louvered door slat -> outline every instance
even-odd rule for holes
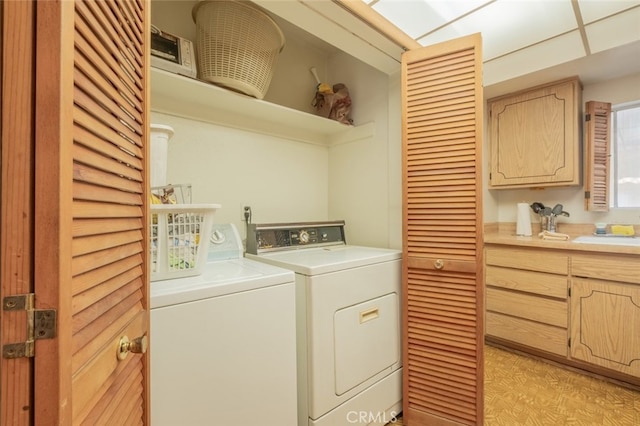
[[[112,334],[127,326],[136,310],[136,307],[131,308],[131,303],[125,299],[124,303],[118,305],[117,311],[120,316],[114,315],[115,319],[97,335],[94,333],[86,333],[92,339],[83,338],[83,332],[78,333],[78,338],[73,347],[73,356],[71,360],[71,367],[75,370],[88,363],[90,360],[99,349],[110,341]],[[136,298],[133,295],[132,299]]]
[[[112,89],[107,87],[99,92],[92,91],[92,88],[95,82],[90,81],[88,77],[78,70],[76,70],[74,77],[76,85],[80,92],[86,94],[90,93],[95,99],[90,101],[103,105],[110,110],[111,110],[113,114],[127,126],[137,132],[142,131],[140,124],[134,120],[136,112],[128,105],[124,105],[115,101],[114,98],[117,98]]]
[[[141,240],[142,235],[141,231],[135,230],[130,230],[122,232],[117,232],[110,234],[100,234],[88,237],[74,239],[72,245],[72,253],[74,256],[78,256],[96,252],[125,244],[136,242]]]
[[[110,10],[117,18],[115,22],[126,22],[130,25],[124,26],[116,25],[115,30],[121,35],[123,30],[130,37],[121,37],[128,41],[127,47],[133,47],[141,54],[143,53],[140,47],[142,45],[144,38],[143,36],[144,32],[141,21],[143,20],[141,14],[131,13],[134,9],[131,7],[139,2],[129,1],[127,2],[121,2],[118,7],[114,7],[114,3],[103,3],[97,2],[108,15],[107,6]],[[135,55],[138,60],[140,60],[141,56]]]
[[[117,381],[108,381],[103,384],[102,388],[107,388],[112,387],[117,389],[123,386],[126,381],[124,378],[128,375],[134,375],[136,371],[134,363],[129,363],[119,376]],[[100,389],[89,401],[86,407],[90,407],[93,409],[102,405],[111,403],[111,399],[100,397],[105,393]],[[81,412],[76,416],[77,424],[90,426],[97,424],[91,416],[90,418],[91,413],[89,409]]]
[[[72,234],[75,237],[115,232],[133,229],[142,229],[142,221],[138,218],[122,218],[116,219],[110,218],[108,219],[91,219],[87,220],[79,219],[75,220],[73,225]]]
[[[78,256],[73,258],[71,262],[71,269],[75,276],[78,276],[78,279],[83,279],[79,275],[107,265],[114,264],[111,266],[115,268],[118,266],[114,263],[124,257],[135,256],[142,253],[143,246],[140,242],[134,243],[122,246],[106,251],[100,252],[100,257],[94,256]],[[141,258],[134,257],[140,262]]]
[[[99,129],[86,130],[88,129],[77,126],[74,129],[73,137],[75,142],[96,151],[101,153],[105,156],[130,165],[137,170],[142,169],[142,164],[140,160],[141,150],[138,146],[130,144],[126,146],[122,146],[114,144],[104,137],[106,135],[100,135],[103,137],[98,137],[94,131]],[[111,129],[107,131],[111,134]],[[103,129],[107,129],[105,126]]]
[[[482,424],[483,398],[482,347],[483,343],[481,246],[482,242],[481,193],[482,105],[480,36],[471,36],[453,42],[408,52],[403,57],[403,224],[405,237],[403,266],[404,328],[404,415],[409,424],[469,425]]]
[[[91,168],[98,171],[105,171],[112,175],[119,174],[118,178],[122,177],[139,182],[143,179],[140,171],[133,168],[128,164],[114,161],[110,158],[104,156],[97,152],[89,149],[79,144],[75,144],[73,155],[77,162],[80,163],[87,168]]]
[[[140,272],[140,268],[132,268],[107,279],[102,278],[99,282],[102,284],[99,286],[88,286],[81,289],[81,291],[75,293],[83,293],[73,299],[72,308],[73,313],[79,312],[92,305],[123,286],[127,285],[139,276]]]
[[[116,393],[109,399],[105,398],[101,403],[95,407],[91,420],[91,424],[118,425],[125,425],[125,419],[132,407],[129,406],[132,397],[138,392],[138,383],[135,381],[124,381],[117,389]]]
[[[131,304],[127,307],[133,307],[139,297],[136,293],[140,283],[133,280],[126,285],[122,286],[95,303],[88,309],[83,310],[74,315],[72,325],[73,331],[77,336],[78,344],[81,348],[89,341],[93,339],[104,330],[105,326],[113,322],[114,319],[120,316],[119,310],[121,311],[127,309],[126,300]]]
[[[100,187],[84,182],[75,182],[73,186],[73,197],[78,200],[93,201],[116,202],[133,205],[140,202],[139,196],[135,193],[129,193],[122,191],[114,191],[108,188]],[[108,226],[110,224],[104,224]]]
[[[611,103],[590,101],[585,104],[585,115],[590,118],[586,121],[585,142],[585,209],[589,211],[609,211],[609,181],[611,134]]]
[[[140,259],[133,256],[129,256],[121,260],[116,260],[107,267],[97,267],[91,270],[74,280],[72,288],[72,292],[74,296],[78,296],[78,300],[74,299],[72,303],[72,307],[76,303],[81,305],[83,296],[78,294],[88,290],[93,289],[103,284],[108,285],[108,282],[114,277],[128,273],[128,271],[135,269],[136,273],[140,274]]]
[[[111,34],[111,39],[120,39],[124,42],[118,45],[119,49],[117,53],[128,60],[134,61],[130,65],[135,66],[135,70],[140,76],[141,64],[141,55],[132,55],[128,50],[128,46],[140,46],[142,43],[140,20],[138,16],[132,14],[127,2],[123,2],[119,7],[112,7],[111,3],[99,2],[96,4],[101,8],[104,15],[112,25],[108,26],[117,34]],[[127,22],[131,25],[123,26],[119,25],[120,22]],[[97,10],[93,7],[96,15],[98,14]],[[95,4],[89,5],[94,6]]]
[[[139,86],[132,74],[136,73],[138,80],[141,75],[141,67],[142,61],[139,55],[131,55],[131,48],[137,46],[141,42],[138,38],[132,43],[135,37],[124,37],[123,28],[129,29],[129,25],[122,26],[121,23],[128,22],[124,19],[119,21],[110,11],[108,3],[104,2],[87,2],[78,6],[78,13],[79,21],[84,21],[91,28],[94,35],[91,40],[95,40],[94,46],[98,52],[109,52],[108,56],[102,55],[103,59],[109,62],[111,69],[115,72],[125,72],[130,78],[128,82]],[[126,71],[128,66],[133,66],[130,73]],[[125,59],[128,54],[130,59]]]
[[[87,111],[81,108],[74,108],[74,112],[76,124],[82,128],[79,132],[86,130],[98,134],[107,141],[113,144],[124,152],[140,157],[141,153],[139,147],[131,137],[138,139],[140,137],[126,130],[128,134],[120,134],[117,130],[110,127],[94,117]]]

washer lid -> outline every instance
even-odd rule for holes
[[[287,283],[294,282],[294,274],[289,270],[242,258],[225,261],[209,262],[204,268],[202,274],[198,276],[150,282],[150,304],[152,309],[172,305],[210,298]]]
[[[258,260],[277,266],[289,269],[297,273],[311,276],[378,263],[402,259],[400,250],[345,245],[347,246],[339,246],[304,248],[289,251],[271,252],[258,255],[245,254],[247,258]]]

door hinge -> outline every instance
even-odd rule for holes
[[[26,319],[27,337],[25,342],[7,344],[3,346],[3,358],[13,359],[11,358],[33,357],[35,354],[35,340],[40,339],[50,339],[55,337],[56,333],[56,319],[57,315],[55,310],[40,310],[34,309],[35,295],[32,293],[20,295],[8,296],[3,299],[3,311],[7,312],[20,311],[27,311]]]
[[[568,297],[571,297],[571,287],[568,287]]]
[[[591,119],[591,114],[586,114],[585,117],[585,121],[590,121]]]
[[[585,195],[584,198],[586,199],[590,199],[590,191],[585,191]]]
[[[568,341],[568,347],[571,348],[571,338],[569,338]]]

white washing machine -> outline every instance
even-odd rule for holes
[[[233,225],[214,225],[208,264],[200,276],[151,282],[151,419],[154,426],[188,425],[193,426],[230,425],[295,425],[297,421],[296,401],[297,397],[295,307],[294,275],[292,271],[242,258],[242,243]]]
[[[382,425],[393,421],[402,408],[402,384],[400,322],[401,252],[396,250],[346,245],[343,221],[338,222],[249,225],[247,235],[247,258],[295,271],[298,345],[298,425],[339,426],[351,424],[368,425]]]

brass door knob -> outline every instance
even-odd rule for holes
[[[121,337],[118,348],[117,356],[119,360],[124,360],[130,352],[135,353],[145,353],[147,350],[148,344],[146,335],[131,340],[126,336]]]
[[[444,261],[441,259],[437,259],[434,263],[434,268],[439,270],[444,268]]]

